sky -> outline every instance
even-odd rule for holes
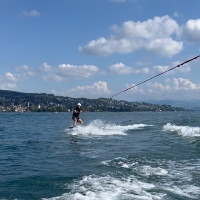
[[[0,89],[24,92],[45,93],[63,96],[92,98],[109,97],[171,68],[187,60],[200,54],[200,1],[190,0],[116,0],[28,0],[0,0]],[[119,100],[137,101],[144,100],[162,100],[166,99],[181,100],[195,99],[200,100],[200,58],[160,76],[115,97]]]

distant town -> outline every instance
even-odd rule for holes
[[[106,98],[93,99],[81,98],[75,98],[60,96],[56,96],[52,94],[40,93],[25,93],[6,90],[0,90],[0,112],[71,112],[79,101],[82,105],[83,111],[88,112],[133,112],[152,111],[156,112],[167,111],[185,111],[185,109],[180,107],[173,107],[170,105],[163,105],[153,104],[142,102],[130,102],[121,100],[117,100]]]

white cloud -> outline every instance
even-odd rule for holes
[[[129,53],[142,47],[143,43],[143,41],[135,40],[132,39],[132,40],[124,38],[119,39],[113,38],[111,37],[110,39],[100,38],[99,39],[90,41],[85,47],[79,47],[79,51],[86,54],[93,55],[107,56],[113,54],[113,53],[117,53],[124,54]]]
[[[100,82],[95,82],[93,85],[89,86],[79,86],[70,90],[68,93],[69,94],[70,94],[75,97],[78,95],[79,97],[83,96],[86,97],[90,96],[88,97],[98,97],[96,96],[101,97],[106,96],[111,94],[110,90],[108,88],[107,83],[103,81],[98,81]]]
[[[57,92],[57,91],[53,89],[52,88],[51,93],[58,96],[66,96],[66,93],[64,92]]]
[[[86,65],[78,66],[67,64],[63,64],[58,66],[58,71],[56,72],[62,76],[67,77],[84,78],[86,78],[92,76],[98,72],[98,67],[97,67],[93,65]]]
[[[34,73],[30,71],[27,71],[29,72],[18,74],[13,74],[9,72],[6,73],[5,76],[0,78],[2,81],[16,82],[23,81],[27,80],[30,76],[34,76]]]
[[[133,64],[140,66],[144,66],[147,65],[145,66],[152,64],[150,62],[144,61],[138,61]]]
[[[147,84],[148,88],[151,89],[151,93],[153,93],[155,97],[156,96],[161,99],[166,98],[175,98],[180,100],[180,98],[184,99],[193,98],[199,98],[200,86],[200,84],[196,84],[187,79],[181,78],[174,78],[172,79],[166,79],[166,85],[156,82],[155,83],[151,83],[151,82]]]
[[[127,1],[125,0],[110,0],[111,2],[124,3]]]
[[[173,62],[171,67],[169,66],[153,66],[153,72],[156,73],[161,73],[166,71],[180,64],[181,62],[179,61],[175,61],[177,62]],[[184,64],[186,65],[183,65],[172,70],[167,72],[166,75],[168,74],[183,73],[187,73],[191,71],[189,64]]]
[[[200,19],[196,19],[196,20],[191,19],[187,21],[185,26],[182,27],[182,31],[181,36],[185,38],[187,41],[192,42],[200,42]]]
[[[56,82],[65,80],[65,78],[61,76],[54,74],[50,74],[47,76],[42,76],[42,77],[46,82],[51,81],[56,81]]]
[[[193,82],[187,79],[181,78],[177,78],[169,79],[169,78],[165,80],[165,84],[157,82],[148,82],[146,85],[135,87],[131,89],[124,93],[123,98],[133,101],[133,98],[136,102],[136,100],[155,99],[175,99],[179,100],[184,99],[199,99],[200,88],[200,84],[193,83]],[[130,88],[136,84],[126,84],[126,88]]]
[[[9,72],[5,73],[5,75],[4,76],[0,76],[0,88],[3,89],[10,89],[15,88],[17,87],[17,83],[23,81],[25,81],[30,78],[30,77],[36,75],[32,72],[30,71],[26,71],[28,72],[18,74],[14,74]],[[27,69],[28,70],[27,66],[26,68],[25,66],[25,70]],[[22,70],[24,69],[24,68],[19,68]]]
[[[155,91],[164,91],[169,90],[172,88],[168,85],[164,85],[158,82],[153,82],[155,83],[148,83],[149,88],[150,87],[152,93],[154,88],[155,89],[157,90]]]
[[[137,75],[139,73],[149,74],[147,73],[149,73],[149,69],[150,68],[146,67],[139,70],[136,70]]]
[[[192,82],[187,79],[181,78],[173,78],[171,82],[172,82],[172,88],[175,90],[200,90],[200,84],[196,84]]]
[[[131,88],[131,89],[127,91],[129,94],[134,94],[132,93],[139,94],[137,93],[144,95],[145,93],[144,89],[137,87],[139,86],[134,86],[137,84],[126,84],[126,89]]]
[[[174,40],[171,39],[173,38],[166,38],[162,39],[156,39],[146,43],[145,48],[150,51],[156,54],[164,56],[168,56],[170,57],[180,52],[183,48],[183,42],[178,42]]]
[[[166,71],[171,67],[167,66],[153,66],[153,71],[156,72],[161,73]]]
[[[35,76],[36,75],[35,72],[31,71],[31,68],[29,66],[25,65],[22,66],[16,67],[15,70],[23,73],[19,74],[12,74],[8,72],[7,74],[11,74],[9,75],[12,76],[16,78],[17,79],[19,79],[19,82],[21,78],[22,80],[27,78],[31,76]]]
[[[30,12],[23,11],[21,15],[19,16],[30,17],[36,17],[40,16],[40,13],[39,12],[35,10],[31,10]]]
[[[171,38],[173,34],[179,35],[180,28],[176,21],[168,16],[163,17],[155,17],[154,19],[150,19],[142,22],[138,21],[139,22],[129,21],[125,22],[119,27],[116,25],[112,26],[111,29],[115,34],[111,36],[107,39],[103,37],[99,38],[100,39],[90,41],[87,45],[79,47],[79,51],[85,54],[93,55],[106,56],[116,53],[124,54],[129,53],[142,48],[159,55],[166,56],[172,56],[178,53],[182,50],[183,46],[183,42],[176,41]]]
[[[177,22],[173,19],[166,15],[167,16],[159,17],[154,17],[154,19],[149,19],[145,21],[141,22],[140,21],[136,22],[132,21],[128,21],[123,23],[122,26],[118,27],[117,25],[112,26],[111,29],[116,33],[118,37],[127,38],[135,38],[152,39],[163,38],[167,38],[173,34],[174,33],[178,33],[179,31],[179,26]]]
[[[5,75],[5,78],[3,78],[7,81],[17,82],[19,78],[19,75],[13,74],[9,72],[8,71]]]
[[[180,16],[178,12],[176,11],[175,11],[173,16],[175,17],[179,17]]]
[[[29,71],[24,74],[27,76],[35,76],[37,74],[33,73],[35,72]]]
[[[175,69],[175,72],[187,73],[191,71],[190,65],[189,64],[185,64]],[[174,67],[182,63],[179,61],[175,61],[177,62],[173,62],[172,65]]]
[[[111,95],[111,93],[109,89],[108,88],[107,83],[103,81],[98,81],[100,82],[96,82],[92,85],[82,86],[78,86],[66,92],[57,92],[54,90],[52,90],[52,93],[56,95],[68,96],[77,98],[79,97],[94,98],[103,97],[107,97]]]
[[[110,71],[118,74],[128,74],[133,73],[133,69],[131,67],[127,66],[126,66],[122,63],[117,63],[115,64],[110,66],[109,69]]]
[[[4,90],[8,90],[16,88],[16,84],[14,83],[0,83],[0,89]]]
[[[40,66],[40,70],[43,71],[52,71],[52,67],[45,62],[45,64],[44,62],[42,66]]]
[[[114,73],[121,74],[129,74],[133,73],[136,74],[143,73],[148,74],[149,72],[149,68],[145,68],[137,70],[128,66],[126,66],[122,63],[117,63],[113,65],[112,64],[109,68],[109,72],[110,71]]]
[[[43,69],[43,71],[47,71],[52,72],[48,75],[47,76],[43,76],[44,81],[61,81],[70,78],[78,79],[83,78],[87,78],[92,76],[98,73],[99,71],[98,67],[97,67],[94,65],[83,65],[79,66],[67,64],[62,64],[55,68],[50,67],[50,66],[45,63],[44,63],[42,67],[39,69]]]
[[[142,93],[139,91],[137,91],[137,98],[140,99],[175,99],[179,100],[184,99],[189,99],[194,98],[199,99],[200,88],[200,84],[196,84],[187,79],[181,78],[175,78],[171,79],[166,79],[166,84],[164,84],[157,82],[151,82],[147,83],[146,87]]]
[[[30,67],[25,65],[17,67],[14,69],[17,71],[25,71],[30,70]]]

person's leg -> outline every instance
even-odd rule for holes
[[[83,123],[81,119],[78,119],[78,122],[80,123],[81,127]]]
[[[73,118],[74,122],[73,126],[75,127],[76,125],[77,119],[75,117]]]

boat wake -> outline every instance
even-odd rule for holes
[[[72,129],[73,130],[66,129],[66,131],[68,134],[75,135],[80,135],[85,136],[92,135],[96,136],[113,135],[126,135],[126,132],[130,130],[139,129],[140,129],[144,128],[148,126],[153,126],[151,125],[142,124],[124,125],[117,125],[113,123],[107,123],[100,120],[94,120],[87,125],[82,127],[80,126],[78,126]]]
[[[163,131],[167,131],[176,132],[180,135],[182,135],[184,137],[200,137],[200,127],[196,127],[184,126],[178,126],[168,123],[167,124],[163,126]]]
[[[154,160],[138,159],[129,157],[123,158],[119,157],[112,160],[104,161],[100,164],[110,167],[118,169],[113,173],[107,173],[99,175],[91,175],[82,177],[82,179],[74,181],[66,186],[69,191],[71,191],[60,196],[50,198],[47,200],[69,200],[67,199],[76,200],[113,200],[117,199],[122,200],[122,199],[133,200],[131,199],[140,200],[151,200],[174,199],[199,199],[200,192],[200,188],[194,181],[195,177],[194,174],[198,175],[200,167],[200,160],[167,161],[158,159]]]

